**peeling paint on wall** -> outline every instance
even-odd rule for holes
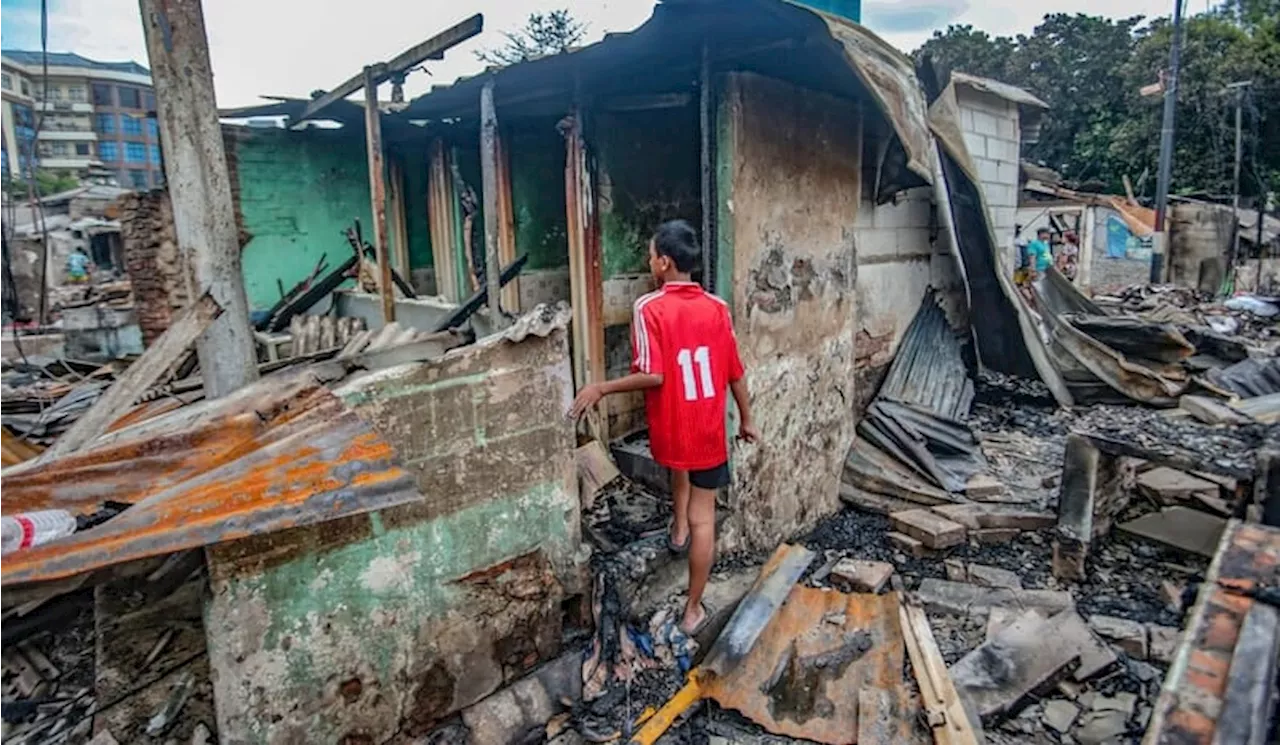
[[[586,590],[586,572],[572,454],[573,434],[562,415],[572,393],[566,333],[557,330],[546,338],[531,336],[517,344],[495,337],[453,352],[437,363],[408,365],[365,375],[335,391],[394,444],[424,497],[421,501],[317,526],[215,546],[208,551],[212,596],[206,607],[220,734],[225,741],[247,743],[381,741],[423,735],[442,719],[485,696],[560,652],[564,602]]]
[[[722,198],[733,200],[719,212],[731,217],[733,248],[733,310],[757,423],[766,438],[763,446],[738,446],[734,453],[731,510],[724,537],[725,550],[747,547],[765,549],[812,526],[819,518],[836,510],[839,474],[853,434],[855,334],[857,328],[855,223],[861,195],[860,112],[857,105],[754,74],[730,74],[725,90],[730,102],[720,110],[733,119],[719,149],[732,167],[731,188],[721,190]]]

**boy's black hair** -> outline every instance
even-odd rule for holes
[[[690,273],[701,264],[701,253],[697,240],[697,234],[689,223],[681,218],[665,222],[658,226],[652,239],[657,255],[669,257],[681,273]]]
[[[1052,235],[1051,229],[1046,227],[1040,227],[1036,232],[1037,237],[1042,234],[1048,234]]]

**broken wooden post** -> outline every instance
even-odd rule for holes
[[[500,265],[498,242],[499,223],[497,171],[497,122],[493,96],[494,82],[491,77],[482,87],[480,107],[481,113],[480,140],[484,221],[485,253],[485,279],[488,292],[488,308],[491,322],[496,329],[505,326],[501,313],[501,301],[499,275],[497,269]]]
[[[184,255],[195,286],[192,297],[208,291],[224,312],[212,323],[196,343],[206,398],[218,398],[242,387],[258,377],[255,348],[241,266],[241,250],[223,141],[217,111],[202,8],[199,0],[172,2],[140,0],[140,8],[157,101],[157,116],[164,153],[163,165],[171,201],[177,242]]]
[[[1085,575],[1085,565],[1093,530],[1094,503],[1101,453],[1086,437],[1072,433],[1067,439],[1058,509],[1058,520],[1053,546],[1052,568],[1054,576],[1060,579],[1081,580]]]
[[[178,361],[194,341],[211,326],[223,311],[211,293],[207,293],[179,312],[170,326],[107,390],[82,417],[41,455],[40,462],[70,454],[104,433],[111,424],[128,410],[144,392]]]
[[[380,113],[377,97],[377,74],[374,66],[366,66],[364,71],[366,141],[368,158],[375,254],[378,267],[378,282],[384,323],[389,324],[395,321],[396,316],[390,263],[388,255],[386,215],[386,190]]]

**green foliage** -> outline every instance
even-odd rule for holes
[[[586,25],[576,20],[566,8],[542,13],[531,13],[524,27],[515,33],[503,33],[506,41],[502,46],[478,51],[476,57],[487,64],[504,66],[526,61],[543,56],[565,52],[581,41],[586,34]]]
[[[70,190],[79,186],[79,180],[73,175],[42,170],[37,170],[36,175],[36,188],[39,196],[46,196]],[[27,182],[23,179],[10,177],[3,183],[3,192],[17,199],[26,198],[29,192]]]
[[[928,55],[943,74],[953,69],[999,79],[1025,88],[1050,103],[1040,141],[1026,148],[1023,156],[1060,171],[1068,180],[1098,182],[1119,193],[1122,175],[1151,174],[1141,191],[1153,193],[1162,115],[1160,96],[1142,97],[1138,90],[1159,80],[1167,66],[1172,35],[1171,18],[1161,18],[1145,24],[1141,16],[1118,20],[1082,15],[1051,14],[1029,35],[994,38],[969,26],[953,26],[936,34],[914,53],[918,60]],[[1216,10],[1184,19],[1184,35],[1177,107],[1173,190],[1182,193],[1229,194],[1232,190],[1235,94],[1226,84],[1246,79],[1254,83],[1243,95],[1244,165],[1241,190],[1246,196],[1280,190],[1280,0],[1234,0]]]

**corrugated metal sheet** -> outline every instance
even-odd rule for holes
[[[899,345],[897,353],[878,395],[882,398],[920,406],[948,419],[962,419],[967,417],[974,395],[974,386],[962,356],[960,339],[950,327],[934,290],[930,289],[926,294],[921,306]]]
[[[324,387],[314,372],[308,370],[264,379],[230,397],[195,405],[101,437],[91,448],[33,467],[26,465],[5,471],[3,514],[60,507],[81,515],[95,512],[107,500],[131,503],[132,507],[100,525],[52,543],[5,558],[1,582],[4,586],[56,579],[136,559],[344,517],[421,498],[409,474],[399,465],[392,446]]]

